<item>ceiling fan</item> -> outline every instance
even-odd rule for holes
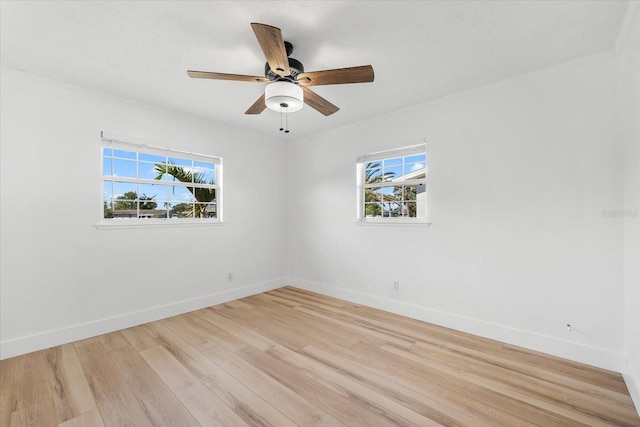
[[[264,76],[256,76],[187,70],[187,74],[193,78],[269,83],[265,88],[265,92],[244,114],[259,114],[267,108],[283,113],[288,113],[300,110],[304,102],[327,117],[340,109],[310,89],[308,86],[372,82],[374,78],[374,73],[371,65],[360,66],[311,72],[305,72],[302,62],[290,57],[293,50],[292,44],[283,40],[280,29],[266,24],[252,23],[252,28],[267,59]]]

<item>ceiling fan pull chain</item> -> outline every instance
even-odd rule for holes
[[[287,106],[281,105],[280,108],[280,126],[279,131],[284,131],[284,133],[289,133],[288,124],[288,117]],[[283,115],[284,117],[284,128],[283,125]]]
[[[285,128],[286,128],[284,132],[287,133],[289,133],[288,122],[288,113],[286,111],[286,107],[285,109]]]

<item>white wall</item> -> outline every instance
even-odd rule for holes
[[[110,331],[266,290],[288,283],[516,344],[623,372],[638,403],[640,360],[640,230],[637,217],[605,217],[602,211],[639,209],[640,157],[638,118],[638,21],[621,56],[597,56],[348,126],[284,146],[281,142],[2,68],[0,75],[0,358]],[[101,203],[99,134],[101,130],[137,137],[172,147],[223,156],[225,167],[225,221],[223,226],[111,230],[95,230]],[[355,225],[355,159],[358,155],[414,143],[421,138],[428,139],[430,228]],[[392,291],[393,280],[401,281],[400,292]],[[256,184],[273,183],[269,191]],[[196,245],[188,254],[181,248]]]
[[[621,134],[623,140],[624,206],[619,220],[624,222],[624,258],[625,306],[625,339],[623,373],[630,392],[637,408],[640,412],[640,220],[639,216],[640,206],[640,14],[636,6],[635,20],[631,22],[632,29],[620,55],[620,69],[619,92],[620,106],[619,113],[622,119]]]
[[[603,210],[622,207],[621,142],[617,136],[615,55],[597,56],[383,116],[290,144],[288,186],[290,196],[288,254],[290,279],[295,285],[474,333],[619,371],[623,344],[624,308],[622,221],[603,216]],[[355,160],[358,155],[415,143],[418,138],[427,138],[428,173],[427,196],[431,227],[364,226],[355,224]],[[393,280],[400,280],[400,291],[392,291]]]
[[[0,337],[2,358],[110,331],[233,299],[283,285],[285,269],[284,175],[285,145],[278,141],[212,124],[3,68],[0,75],[1,206],[0,215],[1,254],[0,277]],[[94,229],[101,211],[100,130],[149,140],[162,146],[223,156],[224,165],[224,225],[205,227],[158,228],[115,230]],[[233,281],[227,281],[228,272],[233,272]]]

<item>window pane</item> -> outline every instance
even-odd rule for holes
[[[113,193],[115,198],[119,198],[122,197],[126,199],[137,199],[137,185],[134,183],[130,183],[114,182],[113,184],[114,188]]]
[[[178,218],[194,218],[194,203],[187,203],[179,201],[171,201],[171,216]]]
[[[173,157],[169,157],[168,162],[170,163],[168,164],[173,164],[179,166],[187,167],[191,168],[193,165],[193,161],[191,160],[181,158]]]
[[[211,202],[215,200],[216,193],[216,189],[206,188],[197,188],[197,186],[194,190],[195,196],[194,194],[195,198],[198,202],[203,202],[207,203]]]
[[[369,188],[365,189],[365,202],[370,202],[381,201],[382,199],[382,187],[371,187],[373,188]]]
[[[193,169],[195,175],[194,182],[198,183],[215,184],[215,173],[214,169],[204,167],[195,165]],[[214,165],[209,165],[212,166]]]
[[[140,161],[144,161],[152,163],[165,163],[166,159],[166,157],[165,156],[161,156],[143,153],[139,153],[139,159]]]
[[[380,161],[377,161],[373,162],[367,162],[365,165],[365,169],[380,169],[382,166],[382,162]]]
[[[155,179],[159,172],[156,169],[156,163],[139,162],[139,170],[138,174],[139,178],[144,179]]]
[[[201,218],[216,218],[216,208],[215,204],[203,203],[195,203],[194,205],[195,209],[195,213],[196,217]]]
[[[206,162],[194,161],[193,164],[194,169],[201,170],[207,170],[211,171],[215,170],[215,164]]]
[[[138,213],[137,209],[133,208],[135,209],[114,209],[112,215],[113,218],[138,218]]]
[[[175,169],[175,165],[170,165],[158,163],[153,165],[155,170],[157,164],[158,170],[154,172],[155,174],[153,178],[155,179],[162,172],[162,177],[159,181],[170,182],[179,182],[180,180],[176,178],[173,174],[177,174]]]
[[[137,173],[136,163],[135,161],[119,159],[115,158],[114,161],[114,167],[113,174],[114,176],[135,178]]]
[[[103,184],[103,196],[104,200],[110,200],[113,196],[113,183],[110,181],[104,181]]]
[[[110,181],[105,181],[103,184],[103,210],[104,208],[103,217],[106,218],[113,218],[113,183]]]
[[[384,181],[389,181],[395,178],[402,176],[402,166],[398,166],[386,167],[386,164],[385,167],[383,171],[383,173],[385,177]]]
[[[212,163],[194,161],[193,167],[193,171],[196,176],[195,177],[194,182],[197,182],[211,184],[215,184],[215,165]]]
[[[380,217],[382,214],[382,207],[381,203],[365,203],[365,207],[364,214],[365,212],[365,217]]]
[[[167,187],[163,185],[157,184],[139,184],[138,189],[138,197],[141,201],[141,209],[155,209],[158,200],[163,201],[167,198]],[[147,202],[142,203],[145,199]]]
[[[377,193],[381,194],[383,201],[390,201],[395,200],[394,193],[394,187],[389,186],[391,187],[381,187],[378,191],[377,189]]]
[[[113,156],[115,157],[135,160],[137,155],[137,153],[136,152],[113,149]]]
[[[137,215],[137,199],[136,184],[114,182],[114,201],[113,205],[114,213],[113,211],[115,217],[128,217]]]
[[[406,202],[404,205],[404,216],[407,217],[417,217],[417,203],[415,202]]]
[[[114,216],[112,205],[109,201],[108,203],[105,199],[105,202],[103,212],[103,218],[113,218]]]
[[[403,199],[403,187],[401,186],[395,186],[393,187],[388,187],[388,188],[387,192],[390,193],[386,195],[385,200],[388,201],[402,201]]]
[[[409,174],[415,172],[422,171],[422,177],[424,177],[425,165],[424,163],[406,163],[404,167],[404,175]]]
[[[108,176],[109,176],[113,175],[112,164],[112,159],[110,158],[103,158],[103,175]]]
[[[206,217],[209,218],[216,218],[218,217],[217,212],[217,203],[211,203],[207,205],[206,210]]]
[[[138,194],[139,218],[167,218],[167,187],[159,184],[138,184]]]
[[[386,167],[402,165],[402,160],[404,160],[400,157],[398,158],[384,159],[383,161],[385,169]]]
[[[392,202],[388,203],[383,203],[383,214],[386,213],[389,215],[383,215],[386,216],[395,217],[399,216],[400,207],[400,203],[398,202]]]
[[[404,189],[404,200],[407,201],[411,201],[416,200],[416,196],[417,192],[416,190],[417,186],[405,186]]]
[[[381,163],[377,162],[371,162],[366,164],[365,171],[365,183],[379,182],[382,174],[382,167]]]
[[[194,198],[191,192],[185,187],[174,186],[169,187],[170,195],[170,199],[178,201],[178,203],[185,202],[193,202]]]
[[[413,170],[406,175],[405,178],[406,181],[417,180],[421,180],[425,178],[426,176],[426,169],[424,167],[417,169]]]
[[[107,147],[103,148],[103,157],[108,156],[113,156],[113,149],[111,148],[105,148]]]
[[[365,175],[365,182],[368,183],[374,183],[381,182],[383,181],[382,176],[382,169],[374,169],[372,170],[368,170],[366,174]]]
[[[138,218],[166,218],[167,216],[166,211],[162,210],[142,209],[140,209],[138,214]]]

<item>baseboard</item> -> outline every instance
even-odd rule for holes
[[[640,416],[640,378],[629,361],[626,357],[624,357],[623,364],[623,368],[622,373],[630,395],[634,403],[637,412]]]
[[[621,373],[622,354],[608,350],[589,346],[503,325],[463,316],[453,313],[435,310],[430,308],[379,296],[371,295],[336,286],[328,285],[292,277],[288,280],[290,285],[303,289],[361,304],[420,320],[526,348]]]
[[[55,346],[91,337],[162,319],[253,295],[282,287],[287,283],[284,277],[264,282],[223,291],[195,298],[133,312],[80,324],[4,341],[0,341],[0,360]]]

